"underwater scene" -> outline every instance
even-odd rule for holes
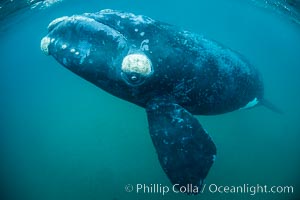
[[[105,1],[93,0],[1,0],[0,8],[0,200],[144,200],[157,199],[176,200],[195,199],[215,200],[219,199],[242,200],[252,199],[265,200],[300,200],[300,194],[300,38],[300,0],[228,0],[174,1],[142,0]]]

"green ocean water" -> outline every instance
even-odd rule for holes
[[[256,7],[252,2],[237,0],[165,1],[151,0],[135,1],[131,0],[115,1],[99,1],[67,0],[52,7],[27,16],[22,16],[23,20],[12,21],[8,29],[0,34],[0,190],[0,199],[37,200],[80,200],[185,199],[236,199],[295,200],[300,199],[300,144],[300,26],[284,16],[267,9]],[[54,19],[58,17],[86,12],[95,12],[105,8],[117,9],[149,16],[155,19],[179,26],[218,41],[242,54],[261,71],[265,84],[265,97],[283,110],[284,114],[280,115],[262,107],[215,116],[197,116],[199,121],[212,137],[217,146],[218,152],[216,161],[206,179],[207,186],[213,184],[221,186],[257,185],[280,186],[293,186],[294,190],[293,194],[282,194],[260,193],[255,195],[245,194],[228,194],[206,191],[202,194],[195,196],[170,192],[162,197],[162,193],[125,192],[124,187],[128,184],[161,184],[171,187],[169,180],[161,168],[149,134],[146,113],[142,108],[112,96],[70,72],[57,63],[52,57],[45,56],[40,50],[40,40],[47,32],[46,27]]]

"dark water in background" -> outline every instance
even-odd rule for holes
[[[104,199],[112,200],[141,199],[297,199],[300,195],[300,155],[300,123],[300,27],[284,16],[256,6],[249,2],[237,0],[169,1],[135,1],[131,0],[102,2],[98,1],[69,0],[36,13],[17,23],[12,23],[8,29],[0,35],[0,163],[1,199],[4,199],[4,191],[17,199],[46,200],[71,200]],[[284,111],[285,115],[278,115],[262,107],[215,116],[198,116],[199,121],[212,136],[218,148],[217,159],[206,180],[206,184],[229,185],[255,184],[268,185],[294,185],[294,194],[258,194],[254,196],[247,194],[213,194],[207,193],[197,196],[188,196],[184,194],[169,194],[163,197],[159,194],[146,194],[126,193],[123,188],[127,183],[134,184],[139,183],[146,184],[155,183],[168,185],[169,181],[160,166],[148,132],[146,115],[143,109],[112,96],[61,67],[53,58],[45,56],[40,50],[40,40],[46,33],[47,24],[56,17],[78,13],[98,11],[105,8],[118,9],[146,15],[156,19],[180,26],[188,30],[196,32],[218,41],[246,56],[262,72],[265,82],[266,98],[270,100]]]

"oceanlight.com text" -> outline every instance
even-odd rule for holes
[[[200,188],[196,185],[188,184],[185,186],[179,186],[179,184],[175,184],[171,186],[160,184],[128,184],[124,187],[126,192],[131,192],[139,194],[155,194],[166,195],[170,193],[200,193],[223,194],[247,194],[252,196],[258,194],[294,194],[294,187],[286,185],[287,186],[272,186],[256,184],[256,185],[245,184],[241,185],[234,185],[228,186],[230,185],[205,184]]]

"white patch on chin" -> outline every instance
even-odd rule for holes
[[[255,98],[244,106],[245,107],[239,108],[242,109],[247,109],[253,107],[259,103],[258,99],[255,97]]]

